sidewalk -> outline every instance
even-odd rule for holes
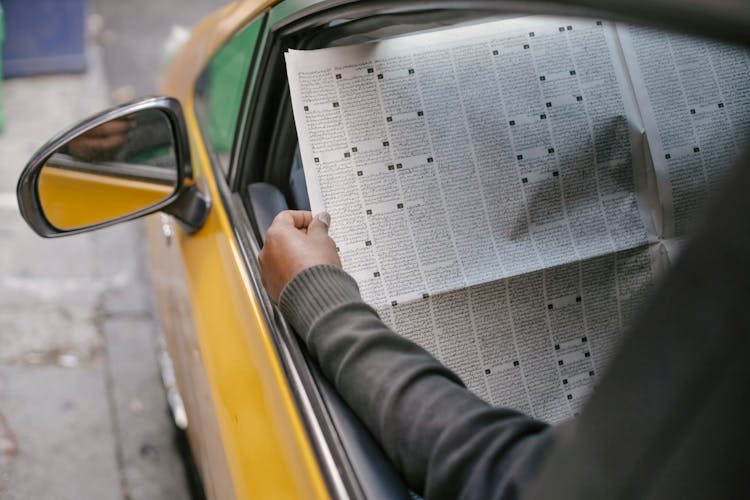
[[[158,326],[152,300],[141,226],[137,221],[94,233],[56,240],[44,240],[34,235],[21,219],[15,201],[15,184],[26,161],[43,142],[75,121],[109,106],[109,93],[99,53],[93,48],[89,71],[86,75],[39,77],[6,81],[3,88],[7,128],[0,141],[0,498],[9,500],[150,499],[189,499],[182,462],[174,446],[174,432],[158,372],[156,344]]]

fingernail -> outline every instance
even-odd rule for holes
[[[325,211],[321,212],[317,215],[317,218],[327,226],[329,227],[330,225],[330,215],[328,212]]]

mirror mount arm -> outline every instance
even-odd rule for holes
[[[198,182],[192,184],[184,188],[176,199],[170,204],[161,210],[178,220],[180,224],[187,233],[192,234],[202,228],[205,223],[211,207],[211,200],[209,196],[203,179],[199,179]]]

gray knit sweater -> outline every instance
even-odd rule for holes
[[[283,291],[280,301],[281,311],[302,339],[326,376],[375,437],[412,489],[428,499],[503,499],[518,498],[526,491],[555,435],[554,428],[510,409],[494,408],[468,391],[458,377],[422,348],[393,332],[361,298],[356,282],[342,270],[329,266],[317,266],[300,273]]]

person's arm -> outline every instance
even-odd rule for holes
[[[347,403],[365,424],[406,479],[411,489],[429,498],[517,498],[525,491],[552,441],[553,430],[545,424],[512,410],[492,407],[468,391],[457,376],[423,349],[390,330],[361,298],[355,281],[341,269],[334,243],[327,235],[327,217],[313,219],[308,212],[285,212],[270,227],[260,260],[265,285],[274,301],[278,301],[283,314],[304,341],[313,357]]]

